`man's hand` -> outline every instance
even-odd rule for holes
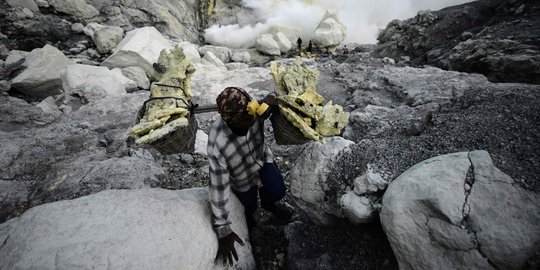
[[[270,94],[269,94],[260,102],[265,103],[270,106],[269,107],[263,115],[261,115],[259,116],[263,119],[267,119],[270,115],[271,114],[277,111],[278,111],[278,101],[276,97],[274,95]]]
[[[222,238],[218,239],[218,248],[217,255],[215,260],[216,264],[220,257],[221,257],[224,263],[228,263],[232,266],[234,262],[233,257],[238,262],[238,256],[235,248],[233,243],[237,242],[244,247],[244,243],[239,237],[236,233],[232,232],[226,236]]]

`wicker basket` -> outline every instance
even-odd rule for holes
[[[270,119],[273,127],[274,138],[275,138],[277,144],[282,145],[294,145],[303,144],[311,140],[306,138],[299,129],[292,124],[278,111],[278,112],[273,113]]]
[[[197,128],[197,121],[192,111],[185,117],[188,117],[188,125],[184,127],[179,128],[175,131],[156,141],[150,144],[154,148],[164,155],[182,153],[192,153],[194,152]],[[140,109],[137,115],[137,123],[144,116],[146,107],[146,101]]]

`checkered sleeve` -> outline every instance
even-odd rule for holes
[[[218,157],[214,155],[209,155],[209,177],[210,175],[209,193],[212,215],[213,213],[213,226],[218,238],[221,238],[226,236],[232,232],[230,226],[231,222],[229,216],[229,211],[228,206],[230,189],[229,174],[225,160],[222,156]]]

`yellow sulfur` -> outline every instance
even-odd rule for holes
[[[315,68],[309,67],[303,63],[301,58],[298,56],[296,62],[289,68],[283,65],[279,65],[275,62],[271,62],[271,72],[277,88],[280,111],[288,121],[300,130],[305,137],[316,141],[323,142],[322,136],[330,136],[339,135],[342,129],[347,125],[349,117],[349,113],[343,112],[343,108],[338,105],[332,105],[331,101],[323,106],[324,98],[316,92],[316,87],[319,76],[319,71]]]
[[[170,117],[171,116],[169,116],[159,119],[158,119],[151,121],[142,121],[138,124],[133,127],[132,128],[129,132],[130,135],[138,135],[145,134],[156,128],[157,128],[165,124],[166,122]]]
[[[284,107],[280,107],[280,111],[285,118],[302,132],[306,138],[318,141],[322,143],[324,143],[324,139],[313,129],[309,126],[307,124],[303,119],[303,118],[299,116],[291,110],[288,108]]]
[[[190,59],[186,57],[181,47],[177,45],[169,51],[162,50],[158,59],[158,64],[163,67],[163,73],[158,74],[159,78],[159,82],[151,86],[150,93],[150,99],[146,102],[145,113],[138,124],[131,129],[129,134],[138,137],[135,142],[140,145],[152,143],[168,135],[180,128],[185,128],[190,124],[187,117],[189,114],[188,105],[193,95],[191,90],[190,83],[191,76],[195,71]]]
[[[154,142],[158,140],[175,131],[179,128],[188,126],[188,119],[186,118],[178,118],[157,129],[150,131],[147,135],[143,136],[136,140],[136,144],[140,145]]]

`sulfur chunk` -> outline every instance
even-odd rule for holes
[[[178,118],[157,129],[150,131],[147,135],[143,136],[136,140],[136,144],[139,144],[137,145],[152,143],[177,130],[179,128],[188,126],[188,119],[186,118]]]
[[[306,138],[318,141],[322,143],[324,143],[324,139],[313,129],[309,126],[307,124],[302,117],[299,116],[293,111],[288,108],[284,107],[280,107],[280,111],[285,118],[292,124],[299,129]]]
[[[332,101],[329,101],[326,105],[322,107],[321,117],[317,123],[316,127],[316,131],[323,136],[332,136],[339,135],[348,122],[349,118],[349,113],[343,112],[343,108],[338,105],[332,105]]]
[[[138,124],[133,127],[132,128],[129,132],[130,135],[142,135],[147,133],[152,130],[165,124],[166,122],[170,117],[171,116],[158,119],[151,121],[142,121]]]

